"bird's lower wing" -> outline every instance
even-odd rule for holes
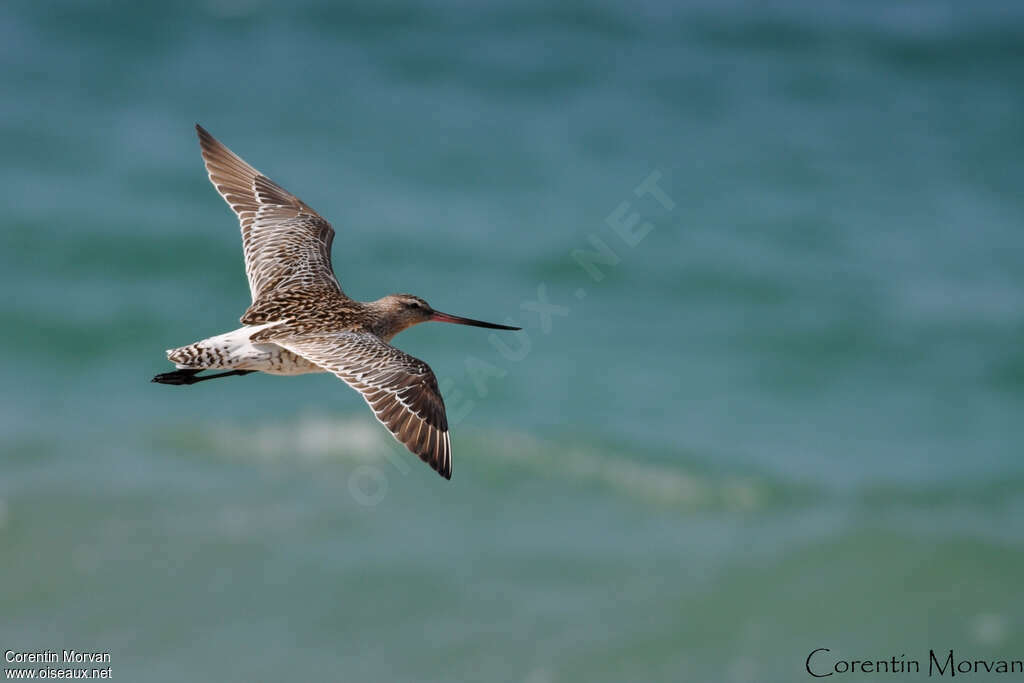
[[[276,338],[268,340],[310,361],[332,373],[361,393],[379,421],[383,423],[401,443],[427,463],[443,477],[450,480],[452,470],[451,451],[445,407],[433,372],[427,364],[389,345],[373,335],[350,332],[340,332]]]

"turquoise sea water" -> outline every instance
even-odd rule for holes
[[[114,680],[577,681],[810,681],[803,663],[813,648],[830,647],[834,659],[927,659],[930,647],[968,658],[1024,659],[1024,11],[1018,3],[570,3],[339,3],[212,0],[165,7],[124,2],[0,3],[0,266],[3,372],[0,394],[0,650],[107,650]],[[234,378],[181,389],[148,382],[168,367],[162,350],[230,329],[249,303],[235,219],[205,179],[192,126],[196,121],[334,223],[334,268],[348,293],[363,300],[408,290],[450,313],[523,324],[524,336],[429,324],[401,334],[395,344],[433,365],[453,414],[454,479],[446,483],[391,440],[356,394],[328,376]],[[596,237],[616,253],[598,281],[572,257]],[[631,247],[609,226],[637,214],[643,239]],[[634,190],[652,176],[668,200]],[[541,295],[560,308],[546,319],[534,312]]]

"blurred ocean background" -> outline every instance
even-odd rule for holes
[[[807,679],[803,660],[818,646],[846,659],[926,658],[929,647],[976,659],[1024,657],[1024,5],[1014,2],[495,2],[27,2],[0,3],[0,265],[3,377],[0,387],[0,650],[109,650],[115,680],[578,681],[790,681]],[[205,178],[192,125],[196,121],[335,224],[334,265],[345,291],[358,299],[412,291],[446,312],[524,325],[504,355],[484,330],[427,324],[398,336],[396,345],[433,366],[456,418],[453,480],[447,483],[395,443],[354,392],[329,376],[235,378],[181,389],[148,382],[169,367],[163,350],[234,328],[249,302],[236,220]],[[597,283],[571,258],[596,234],[621,258]],[[654,229],[630,249],[606,222],[624,202]],[[654,170],[674,209],[633,192]],[[541,288],[560,311],[546,329],[529,307]]]

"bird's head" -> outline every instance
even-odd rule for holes
[[[436,311],[422,298],[409,294],[392,294],[371,303],[371,307],[379,313],[385,329],[377,332],[388,339],[404,329],[423,322],[434,321],[451,323],[503,330],[517,330],[521,328],[486,322],[443,313]]]

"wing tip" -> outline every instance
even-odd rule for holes
[[[435,468],[438,473],[447,480],[450,480],[452,475],[452,463],[450,441],[450,434],[446,429],[443,433],[443,439],[440,444],[441,448],[440,457],[436,460],[436,464]]]
[[[204,164],[207,168],[209,174],[210,168],[209,164],[213,156],[222,145],[204,128],[199,123],[195,123],[195,128],[199,141],[201,154],[203,158]]]
[[[438,449],[423,449],[417,448],[415,443],[402,441],[398,436],[392,432],[393,436],[409,450],[427,464],[445,480],[452,480],[452,463],[449,431],[440,432],[441,437],[438,441]]]
[[[196,122],[195,127],[199,141],[202,155],[208,171],[213,171],[208,164],[213,163],[225,163],[239,167],[247,173],[254,176],[259,175],[258,171],[229,149],[200,124]]]

